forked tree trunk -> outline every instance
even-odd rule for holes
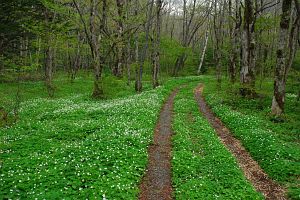
[[[254,17],[253,0],[245,0],[244,21],[242,35],[242,64],[240,74],[240,81],[242,85],[241,91],[241,95],[244,96],[253,96],[255,93],[255,48],[254,27],[254,21],[255,23]]]
[[[271,110],[273,115],[279,116],[284,113],[285,95],[285,91],[287,74],[289,66],[289,62],[288,58],[290,53],[292,53],[289,49],[288,45],[291,45],[287,39],[289,36],[289,26],[291,18],[291,10],[292,0],[283,0],[282,5],[282,13],[281,17],[279,35],[277,55],[277,62],[275,70],[274,89],[274,93],[273,97]],[[294,39],[290,38],[290,41]]]
[[[101,79],[102,71],[102,63],[100,62],[99,43],[100,43],[97,36],[96,27],[96,21],[98,0],[90,0],[90,6],[89,31],[84,18],[78,5],[75,0],[72,1],[76,8],[80,17],[80,19],[84,27],[84,31],[91,51],[92,56],[92,60],[91,65],[93,66],[94,72],[94,86],[93,88],[92,97],[97,98],[102,98],[103,96],[103,92]],[[103,31],[105,21],[102,20],[102,22],[100,28],[100,32]],[[88,65],[90,65],[90,59],[88,59]],[[103,7],[104,9],[105,5],[103,2]]]

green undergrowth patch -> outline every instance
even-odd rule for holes
[[[284,121],[280,122],[276,121],[270,117],[270,109],[272,98],[272,84],[268,81],[261,90],[258,90],[260,97],[256,99],[246,99],[236,95],[236,89],[231,87],[225,82],[221,90],[216,88],[216,82],[207,76],[204,80],[205,84],[204,93],[207,102],[216,114],[226,125],[230,129],[234,136],[240,140],[245,148],[249,151],[251,155],[260,165],[271,178],[277,181],[288,189],[288,194],[291,199],[300,199],[300,183],[299,179],[300,173],[300,148],[299,144],[300,126],[300,111],[299,103],[296,99],[297,95],[287,94],[286,103],[286,112]]]
[[[193,90],[198,84],[192,83],[185,88],[181,90],[175,98],[173,128],[174,132],[173,141],[172,175],[173,177],[174,195],[176,199],[259,199],[263,199],[262,195],[256,192],[252,185],[247,181],[237,163],[235,159],[231,154],[224,146],[209,123],[201,114],[198,109],[198,106],[194,98]]]
[[[67,97],[52,99],[39,98],[26,101],[21,104],[20,113],[20,121],[10,127],[0,128],[0,144],[1,148],[0,161],[0,199],[102,199],[104,194],[107,199],[137,199],[138,185],[145,171],[147,160],[147,148],[152,140],[154,127],[162,104],[173,88],[180,84],[191,81],[193,79],[172,79],[162,86],[155,90],[150,90],[137,95],[133,95],[115,99],[96,101],[89,98],[84,94],[71,95]]]

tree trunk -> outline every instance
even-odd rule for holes
[[[95,18],[97,14],[96,13],[96,7],[98,4],[97,0],[90,0],[91,4],[90,23],[91,44],[92,56],[92,64],[94,71],[94,86],[93,90],[92,97],[97,98],[99,98],[103,96],[103,92],[101,80],[102,67],[100,61],[99,46],[96,31],[96,22]]]
[[[73,82],[75,80],[77,71],[79,70],[81,63],[81,50],[83,41],[82,41],[80,32],[78,32],[77,41],[78,39],[77,43],[76,56],[75,54],[74,64],[71,69],[72,69],[71,76],[71,82]]]
[[[118,19],[117,26],[118,24],[117,37],[117,42],[116,49],[117,53],[116,55],[117,61],[113,71],[113,74],[118,77],[121,77],[122,75],[122,71],[124,63],[124,51],[123,53],[124,47],[123,40],[124,24],[123,26],[124,15],[123,11],[124,7],[124,0],[116,0],[117,7],[118,13]]]
[[[162,4],[162,0],[157,0],[156,3],[156,29],[154,47],[154,51],[153,75],[153,79],[152,83],[154,89],[155,88],[160,85],[159,84],[158,78],[160,67],[160,42],[161,24],[161,14]]]
[[[218,87],[221,87],[221,61],[220,63],[221,57],[221,28],[222,24],[221,17],[221,6],[219,6],[219,14],[217,11],[217,1],[215,0],[214,5],[214,23],[215,47],[215,53],[216,75],[217,79]]]
[[[203,64],[206,51],[208,43],[209,35],[209,28],[206,32],[205,38],[205,42],[203,50],[201,56],[199,65],[197,73],[199,75],[201,71],[202,66]]]
[[[288,60],[289,53],[288,45],[289,27],[291,15],[290,16],[291,10],[292,0],[283,0],[282,5],[282,13],[281,17],[279,35],[277,55],[277,62],[275,70],[274,89],[274,93],[273,97],[271,110],[273,115],[279,116],[284,113],[285,94],[285,90],[287,74],[288,69],[289,65]]]
[[[239,7],[239,3],[237,0],[235,1],[236,11],[236,19],[235,27],[233,27],[233,23],[232,18],[233,18],[232,5],[232,0],[229,0],[228,4],[229,8],[229,17],[228,21],[229,25],[229,32],[231,44],[229,47],[230,47],[229,60],[229,70],[230,80],[233,85],[235,83],[236,75],[237,62],[238,52],[239,37],[240,27],[240,17],[239,12],[240,8]]]
[[[148,44],[151,21],[151,17],[154,3],[154,0],[151,0],[150,5],[147,12],[147,18],[145,34],[145,43],[141,53],[139,57],[139,66],[138,73],[135,86],[135,90],[138,92],[142,92],[142,81],[143,69],[144,61],[145,61],[148,48],[149,44]]]
[[[49,97],[53,97],[54,95],[54,87],[52,83],[53,65],[53,48],[51,47],[50,40],[47,44],[45,54],[45,82],[47,89],[47,90]]]
[[[138,33],[136,32],[134,37],[135,43],[134,41],[135,45],[135,63],[136,61],[135,70],[135,89],[136,91],[140,91],[142,88],[142,84],[139,71],[139,48]],[[138,14],[138,2],[139,4],[138,0],[136,0],[135,3],[135,8],[134,15],[137,16]]]
[[[254,21],[255,23],[254,17],[253,0],[245,0],[244,21],[242,35],[242,64],[240,74],[240,81],[242,85],[242,87],[240,91],[242,96],[253,96],[255,93],[255,48],[254,27]]]
[[[52,37],[50,34],[50,30],[47,30],[46,31],[46,36],[45,56],[45,82],[47,90],[49,97],[53,97],[54,95],[54,87],[52,82],[53,66],[53,54],[52,41]],[[48,29],[50,29],[49,20],[49,13],[47,9],[45,11],[45,21],[47,28]]]

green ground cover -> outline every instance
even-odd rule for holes
[[[256,99],[247,99],[243,98],[238,95],[238,85],[232,87],[225,80],[221,90],[217,88],[214,78],[205,76],[204,79],[205,85],[204,94],[208,103],[216,114],[226,125],[232,132],[236,138],[240,139],[245,148],[249,151],[252,156],[268,174],[272,178],[285,186],[288,190],[288,194],[291,199],[300,199],[299,177],[300,175],[300,148],[299,144],[300,128],[300,102],[296,100],[298,95],[291,93],[294,90],[288,90],[286,101],[286,112],[283,119],[276,119],[270,115],[270,107],[272,99],[272,81],[268,81],[262,85],[262,88],[258,90],[260,97]]]
[[[1,162],[0,173],[0,199],[10,198],[33,199],[77,198],[82,199],[101,199],[104,194],[109,199],[136,199],[138,192],[138,185],[147,165],[147,148],[152,140],[154,127],[162,104],[164,100],[175,86],[191,80],[174,79],[155,90],[150,90],[138,95],[131,95],[121,98],[99,101],[91,100],[88,94],[74,94],[67,97],[53,99],[39,98],[26,101],[21,104],[19,121],[10,127],[0,129],[1,152],[0,157]]]
[[[245,178],[235,159],[231,154],[224,146],[209,123],[201,114],[198,109],[198,106],[194,98],[193,90],[199,83],[192,83],[178,93],[175,99],[173,128],[174,132],[173,141],[173,157],[172,161],[173,177],[174,195],[176,199],[263,199],[262,195],[256,192],[252,186]]]

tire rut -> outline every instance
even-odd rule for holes
[[[230,151],[235,157],[246,178],[251,182],[255,189],[263,194],[266,199],[271,200],[285,200],[286,198],[285,194],[285,190],[278,184],[269,178],[268,176],[262,169],[259,165],[250,155],[245,148],[244,148],[239,140],[233,137],[229,130],[225,126],[220,119],[218,119],[210,109],[206,103],[202,95],[203,86],[201,83],[194,91],[195,98],[198,104],[200,112],[207,118],[209,122],[216,131],[222,142]]]
[[[139,200],[172,200],[171,160],[171,154],[172,144],[171,137],[173,133],[172,128],[172,116],[174,99],[180,88],[174,90],[165,103],[162,108],[160,114],[154,133],[154,137],[153,144],[149,146],[148,151],[148,164],[146,173],[142,180],[140,185],[140,189]]]

